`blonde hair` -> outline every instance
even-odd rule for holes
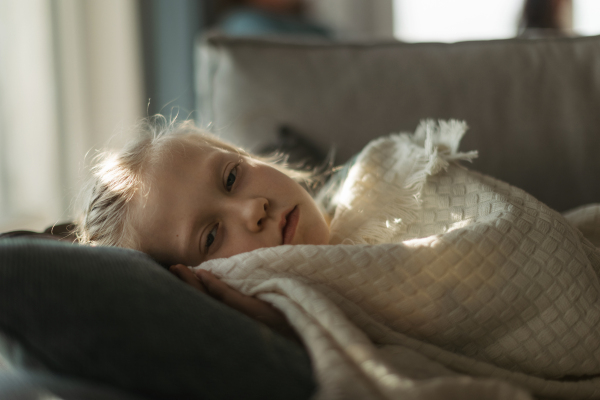
[[[286,157],[278,154],[267,158],[253,155],[240,148],[230,144],[203,130],[196,127],[192,121],[188,120],[181,122],[167,119],[159,114],[141,121],[137,128],[137,137],[119,152],[104,152],[95,157],[95,164],[92,168],[92,178],[83,193],[83,206],[77,222],[77,237],[80,243],[103,246],[113,246],[138,249],[137,236],[132,223],[133,214],[131,203],[137,192],[143,193],[150,178],[148,172],[149,166],[161,162],[163,155],[171,149],[174,144],[186,146],[208,146],[243,155],[266,163],[308,188],[315,182],[315,175],[310,172],[290,168],[285,163]]]

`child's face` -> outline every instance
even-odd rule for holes
[[[312,198],[300,185],[284,174],[266,164],[238,154],[210,147],[187,147],[175,150],[163,157],[163,161],[152,174],[150,189],[145,197],[141,194],[134,198],[133,225],[139,236],[140,249],[166,265],[181,264],[193,266],[210,259],[228,257],[260,248],[289,244],[328,244],[329,230],[324,218]]]

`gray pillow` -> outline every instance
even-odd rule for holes
[[[315,387],[309,358],[302,348],[258,323],[184,284],[144,254],[131,250],[112,248],[94,248],[36,239],[2,239],[0,243],[0,330],[19,341],[29,352],[50,370],[60,375],[86,380],[152,398],[184,399],[188,398],[217,399],[264,399],[268,398],[307,399],[314,391]]]
[[[120,400],[141,400],[142,398],[128,394],[87,382],[70,379],[51,374],[19,370],[8,372],[0,372],[0,399],[5,400]]]

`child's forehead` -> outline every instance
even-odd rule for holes
[[[148,170],[151,177],[165,176],[171,174],[186,174],[199,167],[208,168],[215,166],[219,159],[230,156],[242,158],[245,155],[233,149],[222,148],[209,143],[189,139],[175,141],[165,146],[155,159],[151,161]]]
[[[211,171],[217,170],[224,160],[228,158],[242,156],[236,153],[206,144],[198,144],[196,143],[192,146],[174,146],[170,149],[166,148],[159,154],[157,159],[153,160],[145,171],[145,177],[143,181],[142,193],[146,196],[159,193],[162,187],[165,183],[186,182],[184,181],[198,175],[203,176]]]

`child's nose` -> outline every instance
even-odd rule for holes
[[[255,198],[246,200],[241,208],[242,218],[248,230],[255,232],[259,231],[262,229],[264,221],[267,216],[267,211],[269,207],[269,203],[267,199],[263,198]]]

